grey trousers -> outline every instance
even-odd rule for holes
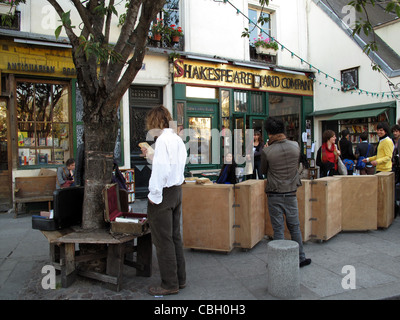
[[[186,284],[186,271],[180,227],[180,221],[182,206],[182,190],[181,186],[175,186],[163,189],[163,201],[159,204],[154,204],[148,203],[148,221],[150,226],[153,243],[156,249],[161,278],[161,287],[170,290],[178,289],[180,285]]]
[[[303,247],[302,237],[300,229],[300,225],[298,213],[298,205],[296,196],[284,196],[276,195],[272,196],[268,195],[268,208],[272,227],[274,231],[274,240],[284,240],[284,214],[286,217],[286,224],[291,235],[291,240],[296,241],[299,245],[299,261],[301,262],[306,259]]]

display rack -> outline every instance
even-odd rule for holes
[[[125,179],[127,187],[128,195],[128,202],[131,203],[135,202],[135,174],[134,169],[120,169],[121,172]]]
[[[339,133],[346,129],[348,130],[350,134],[349,141],[351,141],[353,145],[353,151],[354,153],[357,146],[360,142],[360,137],[361,133],[366,132],[368,133],[368,142],[376,146],[379,141],[379,139],[376,132],[377,128],[377,124],[380,122],[389,122],[386,113],[383,113],[376,117],[363,118],[353,119],[339,120]]]

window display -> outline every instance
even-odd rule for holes
[[[17,82],[17,117],[18,139],[18,156],[19,166],[36,165],[63,164],[66,159],[70,158],[71,153],[70,146],[70,126],[69,121],[70,111],[69,107],[70,103],[70,91],[68,83],[38,83],[31,81],[25,81],[21,80]]]
[[[272,116],[277,117],[282,119],[285,125],[285,133],[288,139],[301,143],[300,138],[300,121],[301,99],[300,97],[285,96],[279,95],[275,95],[271,94],[269,97],[269,115]]]

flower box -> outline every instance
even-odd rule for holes
[[[9,4],[4,3],[0,3],[0,14],[7,14],[11,13],[13,16],[15,13],[16,7]]]
[[[256,52],[257,54],[274,55],[274,56],[277,55],[277,51],[275,49],[271,48],[265,48],[261,46],[257,46],[259,47],[256,47]]]

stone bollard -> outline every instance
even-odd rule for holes
[[[299,247],[297,242],[289,240],[275,240],[268,243],[267,253],[268,269],[268,292],[273,296],[284,299],[292,299],[300,296],[300,285],[299,262]]]

